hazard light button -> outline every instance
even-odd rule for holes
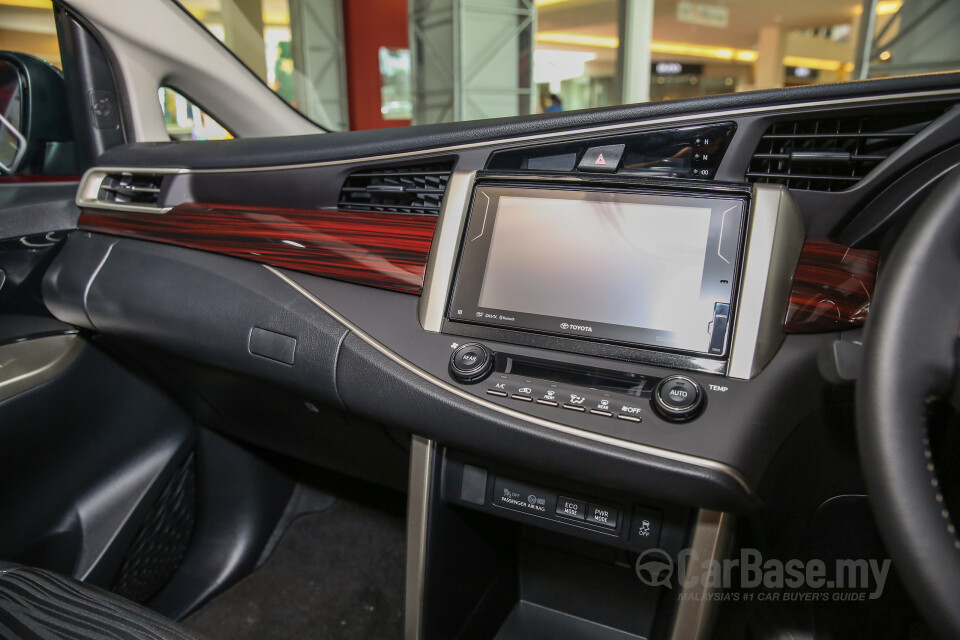
[[[618,145],[609,145],[589,148],[584,155],[578,166],[579,170],[584,171],[610,173],[616,172],[625,149],[625,145],[620,144]]]

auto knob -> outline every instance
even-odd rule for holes
[[[659,382],[654,391],[652,401],[653,407],[656,413],[666,420],[674,422],[683,422],[694,419],[702,410],[704,403],[704,393],[698,384],[692,379],[686,376],[674,375],[665,378]]]

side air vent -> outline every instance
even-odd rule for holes
[[[371,169],[355,172],[348,177],[340,193],[338,207],[343,210],[402,213],[435,216],[439,214],[444,193],[452,171],[452,163],[436,163],[426,165]]]
[[[905,111],[898,113],[863,113],[777,122],[769,127],[763,136],[752,158],[746,174],[749,182],[778,183],[793,189],[823,191],[842,191],[853,186],[945,110],[941,108],[918,111]]]
[[[105,174],[100,184],[97,199],[102,202],[120,204],[130,204],[144,206],[158,206],[164,175],[122,172]]]

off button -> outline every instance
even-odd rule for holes
[[[703,393],[696,382],[686,376],[670,376],[661,381],[654,392],[653,407],[660,416],[672,421],[684,421],[692,419],[700,412],[703,404]]]

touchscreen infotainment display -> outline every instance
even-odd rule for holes
[[[481,185],[476,189],[449,317],[458,321],[715,355],[725,355],[744,209],[744,199],[629,192],[578,191]]]

